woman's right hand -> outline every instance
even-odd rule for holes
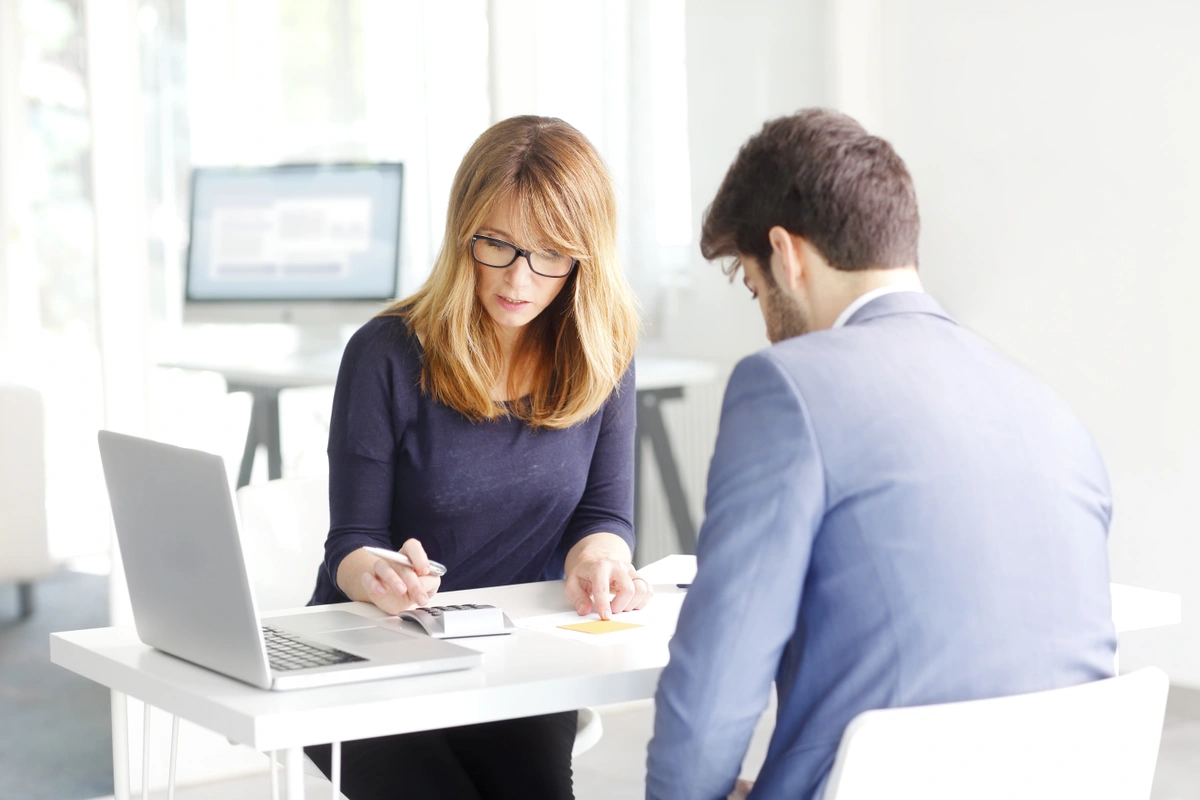
[[[430,573],[429,560],[420,541],[409,538],[399,550],[415,565],[411,568],[385,560],[360,549],[351,553],[344,558],[338,570],[338,583],[343,592],[354,600],[372,603],[384,612],[394,615],[414,607],[427,605],[440,586],[440,578]]]

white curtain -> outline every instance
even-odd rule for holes
[[[684,0],[589,0],[566,3],[549,0],[492,0],[488,1],[489,67],[492,122],[525,112],[560,117],[581,130],[596,145],[614,177],[621,214],[620,235],[623,262],[642,303],[647,335],[655,336],[671,288],[685,282],[688,251],[694,241],[690,188],[684,36]]]

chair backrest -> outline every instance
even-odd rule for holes
[[[324,544],[329,530],[328,477],[283,478],[241,487],[237,492],[243,548],[259,612],[299,607],[306,604],[313,591],[318,568],[324,557]]]
[[[40,392],[30,387],[0,382],[0,581],[34,579],[49,573],[53,567],[48,546],[45,493],[44,421],[43,401]]]
[[[1068,688],[993,699],[928,706],[868,711],[857,716],[844,732],[823,800],[877,800],[881,798],[910,797],[926,800],[1021,798],[1025,800],[1084,798],[1091,800],[1146,800],[1150,795],[1165,710],[1169,679],[1161,670],[1150,667],[1119,677]]]

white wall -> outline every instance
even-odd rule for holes
[[[1114,489],[1116,512],[1110,547],[1114,580],[1184,594],[1184,626],[1128,636],[1122,643],[1124,666],[1158,663],[1179,683],[1200,686],[1200,621],[1188,601],[1200,591],[1200,543],[1193,491],[1199,482],[1200,335],[1193,324],[1200,273],[1200,4],[1167,0],[1010,0],[1004,3],[963,3],[952,0],[907,0],[885,5],[883,128],[913,171],[923,215],[922,270],[928,286],[963,323],[982,333],[1058,389],[1089,423],[1105,455]]]
[[[824,3],[817,0],[751,0],[734,4],[717,0],[689,0],[686,7],[686,31],[688,98],[688,130],[691,159],[692,208],[695,216],[689,286],[675,289],[662,325],[662,339],[645,342],[645,352],[715,359],[727,373],[739,358],[766,346],[765,328],[757,307],[740,281],[732,287],[717,265],[705,262],[698,253],[699,215],[708,206],[742,142],[760,129],[765,120],[827,101],[826,49],[822,27]]]
[[[1111,547],[1114,580],[1184,594],[1184,625],[1122,637],[1124,667],[1158,663],[1179,683],[1200,687],[1200,621],[1188,601],[1200,591],[1200,542],[1190,494],[1200,482],[1200,378],[1200,336],[1192,324],[1200,277],[1200,3],[1171,0],[1010,0],[1001,4],[949,0],[767,0],[735,4],[695,0],[688,3],[689,120],[694,209],[705,209],[740,144],[768,118],[811,105],[841,105],[893,142],[913,172],[923,213],[922,272],[928,287],[961,322],[986,336],[1060,391],[1091,426],[1109,466],[1117,505]],[[647,343],[647,350],[714,358],[725,367],[766,343],[756,307],[696,253],[690,288],[679,292],[662,341]]]

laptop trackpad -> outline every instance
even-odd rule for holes
[[[315,641],[340,648],[357,649],[373,645],[410,644],[416,637],[410,634],[375,626],[373,627],[323,633],[313,637]]]
[[[311,635],[325,632],[377,627],[379,621],[346,611],[336,610],[264,618],[261,623],[275,628],[301,634]]]

